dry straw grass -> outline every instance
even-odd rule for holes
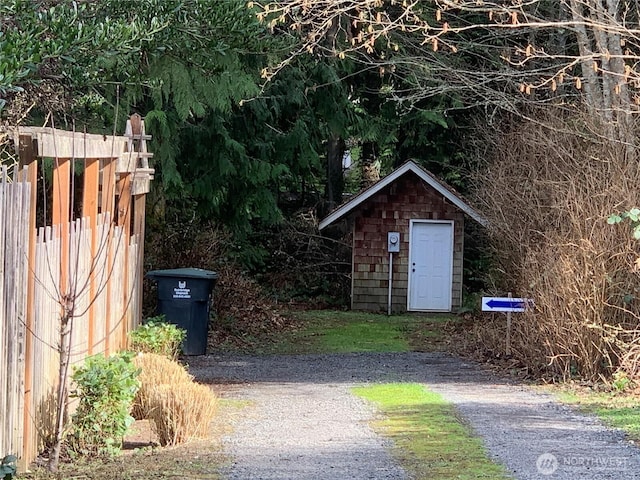
[[[147,353],[142,353],[133,358],[133,362],[140,371],[138,378],[141,385],[135,398],[132,416],[137,419],[142,419],[149,418],[153,405],[151,401],[153,389],[158,385],[172,385],[192,382],[193,378],[182,365],[162,355]]]
[[[152,420],[161,445],[173,445],[185,442],[191,438],[207,437],[210,423],[216,413],[217,398],[210,388],[193,382],[193,378],[182,365],[162,355],[144,353],[134,357],[134,363],[140,370],[139,378],[141,386],[137,394],[132,415],[137,419],[147,418]]]
[[[209,387],[191,382],[174,385],[159,385],[152,388],[151,393],[152,402],[154,406],[150,413],[150,417],[154,421],[159,440],[161,445],[173,445],[182,443],[192,438],[202,438],[207,437],[210,423],[216,413],[217,399]]]
[[[497,294],[510,291],[536,299],[535,311],[516,317],[512,333],[512,354],[535,375],[546,374],[557,378],[582,377],[590,380],[605,379],[619,367],[634,375],[639,375],[637,333],[639,320],[638,279],[635,263],[640,249],[626,225],[610,226],[606,221],[609,215],[640,205],[640,170],[634,149],[598,135],[605,130],[586,115],[567,117],[553,111],[545,118],[536,113],[544,125],[520,121],[509,124],[497,135],[487,136],[493,160],[487,169],[477,176],[478,202],[491,223],[490,231],[496,262]],[[475,334],[488,350],[504,350],[504,319],[477,324]]]

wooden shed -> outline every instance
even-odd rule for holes
[[[403,312],[407,311],[448,312],[458,310],[462,304],[464,229],[465,215],[484,225],[487,221],[451,188],[411,160],[400,167],[336,209],[320,222],[320,230],[340,221],[347,221],[353,232],[351,308],[357,310]]]

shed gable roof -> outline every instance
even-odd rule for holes
[[[394,171],[352,198],[347,202],[340,206],[322,220],[319,224],[319,229],[321,230],[347,215],[367,200],[408,172],[413,172],[423,181],[433,188],[454,205],[482,225],[487,225],[488,221],[474,209],[463,200],[447,186],[435,178],[431,173],[419,166],[413,161],[409,160]]]

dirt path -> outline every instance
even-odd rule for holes
[[[640,479],[640,450],[626,442],[622,433],[605,428],[597,419],[577,413],[553,401],[551,397],[499,379],[462,360],[438,353],[391,353],[382,354],[307,355],[301,356],[209,356],[193,360],[191,370],[199,380],[210,382],[238,382],[237,388],[231,389],[229,395],[250,400],[255,406],[249,417],[240,421],[235,430],[225,441],[226,448],[235,461],[226,473],[229,479],[398,479],[407,477],[387,453],[388,444],[366,426],[372,410],[347,392],[351,386],[371,382],[422,382],[455,404],[463,417],[484,440],[491,456],[504,464],[516,479]]]

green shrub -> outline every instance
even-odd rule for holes
[[[153,353],[165,356],[172,359],[176,358],[186,334],[184,330],[179,328],[175,325],[165,322],[163,316],[152,317],[148,319],[141,325],[130,333],[131,350],[144,353]]]
[[[79,398],[79,404],[72,418],[72,429],[68,439],[68,444],[72,452],[82,455],[99,454],[113,455],[119,452],[126,431],[133,422],[130,412],[139,384],[137,379],[138,370],[132,362],[133,353],[123,352],[107,358],[98,355],[87,358],[83,366],[75,369],[72,378],[77,388],[70,396]]]
[[[16,473],[17,468],[16,463],[18,458],[13,455],[8,455],[0,460],[0,480],[11,480]]]
[[[613,375],[613,380],[612,384],[616,392],[623,392],[629,389],[635,387],[631,379],[628,375],[624,370],[617,370]]]

